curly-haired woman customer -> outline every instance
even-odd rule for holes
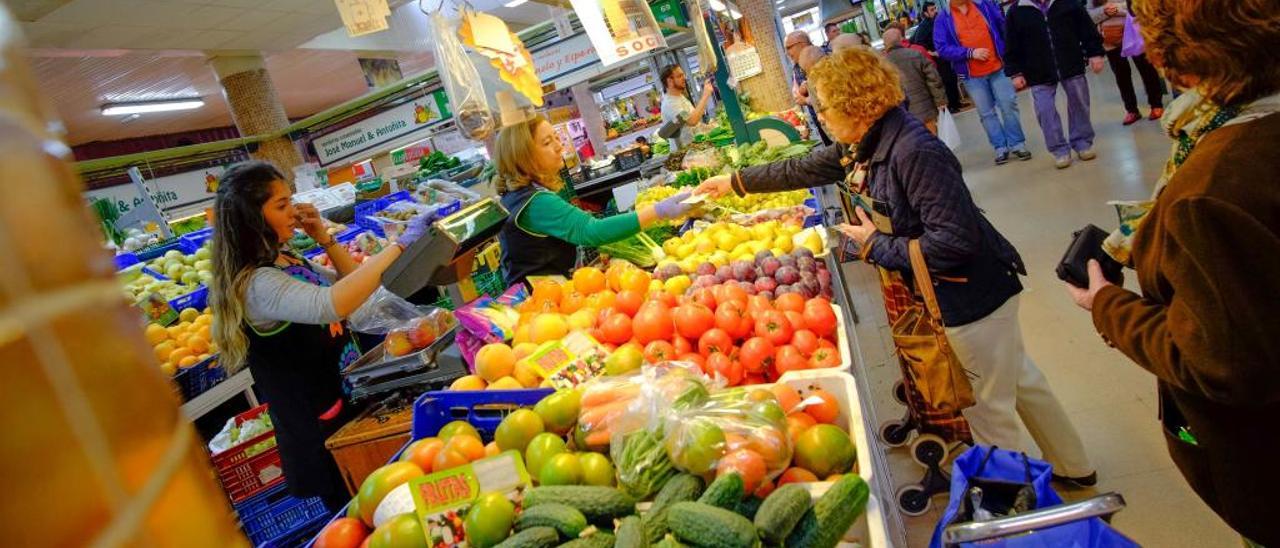
[[[1280,446],[1276,423],[1280,416],[1280,285],[1280,187],[1275,180],[1280,169],[1280,64],[1274,61],[1275,46],[1280,43],[1280,13],[1274,0],[1135,0],[1132,9],[1141,26],[1150,59],[1175,85],[1192,90],[1171,103],[1161,122],[1176,143],[1152,203],[1131,205],[1126,217],[1129,228],[1108,239],[1108,252],[1135,268],[1141,295],[1107,283],[1093,263],[1089,289],[1069,288],[1076,303],[1089,311],[1102,338],[1157,377],[1161,417],[1171,456],[1196,493],[1231,526],[1253,542],[1280,547],[1280,515],[1273,497],[1280,491],[1280,477],[1273,468]]]
[[[734,174],[707,179],[696,192],[713,194],[781,191],[843,181],[864,201],[874,203],[875,218],[855,207],[860,225],[839,227],[861,246],[861,258],[910,281],[909,241],[918,239],[931,274],[948,339],[965,367],[978,375],[972,382],[977,404],[962,411],[977,442],[1012,449],[1021,449],[1020,429],[1024,424],[1057,474],[1086,485],[1097,481],[1079,436],[1038,368],[1025,352],[1018,317],[1022,257],[982,214],[966,187],[958,160],[944,144],[901,106],[904,98],[896,68],[870,49],[855,48],[833,53],[814,67],[809,79],[815,85],[818,115],[838,144],[817,149],[806,157],[748,168]]]

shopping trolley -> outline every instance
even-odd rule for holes
[[[980,545],[985,548],[998,546],[1023,548],[1042,547],[1077,546],[1083,548],[1136,548],[1138,544],[1111,528],[1108,523],[1111,516],[1125,507],[1125,501],[1119,493],[1106,493],[1079,502],[1057,505],[1014,516],[952,525],[942,530],[941,545],[948,548]]]

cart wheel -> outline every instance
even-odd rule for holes
[[[900,380],[895,382],[893,389],[893,393],[895,400],[904,405],[908,405],[907,392],[904,382]]]
[[[900,510],[905,514],[911,516],[919,516],[925,514],[928,510],[931,504],[931,498],[920,484],[910,484],[902,486],[898,489],[895,495]]]
[[[902,420],[892,420],[884,423],[880,426],[879,435],[884,444],[889,447],[900,447],[906,444],[912,430],[911,426]]]
[[[935,434],[922,434],[911,443],[911,454],[912,458],[915,462],[923,467],[928,468],[938,465],[946,459],[948,451],[946,442],[939,436]]]

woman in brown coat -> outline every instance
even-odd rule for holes
[[[1197,494],[1231,526],[1252,542],[1280,547],[1280,476],[1274,464],[1280,452],[1280,233],[1280,67],[1273,57],[1280,38],[1280,17],[1273,0],[1143,0],[1132,2],[1152,60],[1175,85],[1191,90],[1172,103],[1161,122],[1177,143],[1151,203],[1131,204],[1122,211],[1122,223],[1129,226],[1108,240],[1107,251],[1135,268],[1142,295],[1105,282],[1096,263],[1090,265],[1090,288],[1069,288],[1076,302],[1091,313],[1095,326],[1103,339],[1157,377],[1161,419],[1172,458]]]

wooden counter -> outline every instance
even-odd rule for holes
[[[349,490],[354,494],[368,475],[385,464],[409,441],[412,421],[412,399],[393,399],[392,405],[384,403],[374,405],[332,435],[326,442],[326,446],[332,453],[342,473]]]

